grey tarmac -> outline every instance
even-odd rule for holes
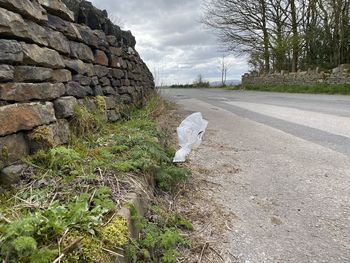
[[[208,130],[203,143],[200,148],[191,154],[191,162],[201,166],[209,171],[220,171],[207,177],[220,186],[212,195],[215,200],[234,216],[228,220],[233,224],[227,230],[222,243],[233,257],[231,262],[259,263],[264,262],[322,262],[327,263],[350,262],[350,96],[338,96],[272,93],[238,91],[229,91],[214,89],[165,89],[160,92],[165,96],[174,100],[188,113],[200,111],[209,122]],[[231,164],[239,168],[238,174],[224,168]]]

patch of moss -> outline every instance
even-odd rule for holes
[[[97,107],[98,111],[102,113],[106,112],[107,108],[105,99],[103,98],[105,97],[99,96],[95,96],[93,99]]]
[[[54,136],[51,129],[47,126],[41,126],[33,130],[33,132],[29,135],[30,139],[35,141],[43,145],[48,148],[52,148],[56,146],[56,143],[54,139]]]
[[[9,151],[7,146],[5,146],[1,148],[0,153],[0,160],[7,160],[9,157]]]
[[[99,232],[99,234],[103,243],[107,246],[111,248],[117,247],[121,247],[125,246],[128,242],[129,238],[129,233],[128,224],[125,218],[118,217],[113,220],[106,226],[102,227]]]

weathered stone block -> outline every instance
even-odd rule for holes
[[[119,61],[118,57],[117,57],[113,55],[111,55],[109,60],[110,62],[110,67],[115,68],[120,68],[121,66],[119,62]]]
[[[48,44],[47,46],[54,49],[59,52],[66,55],[70,54],[70,47],[68,39],[60,32],[44,27],[46,37],[48,42]]]
[[[51,49],[39,47],[39,46],[35,44],[31,44],[21,43],[23,51],[23,62],[29,65],[33,65],[46,67],[51,68],[63,68],[64,64],[62,59],[58,52]]]
[[[48,22],[45,23],[45,25],[53,29],[61,32],[62,33],[69,39],[77,41],[81,41],[83,40],[79,30],[76,25],[70,22],[64,20],[57,16],[51,15],[49,13],[48,18]]]
[[[124,73],[122,70],[118,69],[112,69],[111,72],[111,74],[114,78],[119,79],[123,78],[125,74]]]
[[[63,19],[73,22],[74,20],[74,13],[68,9],[64,3],[62,1],[58,0],[38,0],[41,5],[50,13],[54,15],[56,15],[62,18]]]
[[[74,75],[72,78],[73,81],[77,82],[82,85],[85,86],[90,86],[91,82],[91,77],[80,75]]]
[[[68,97],[64,97],[57,99],[54,103],[54,105],[57,119],[58,118],[66,118],[70,117],[74,115],[74,109],[77,104],[77,100],[75,97],[69,96]]]
[[[94,55],[94,61],[95,63],[100,65],[107,66],[109,65],[109,61],[107,56],[103,51],[99,50],[95,50]]]
[[[56,120],[55,116],[54,111],[53,103],[49,102],[44,103],[35,102],[31,103],[19,104],[14,104],[6,106],[0,107],[0,124],[1,122],[0,131],[0,136],[2,136],[18,132],[24,130],[30,130],[35,127],[45,124],[48,124]]]
[[[21,44],[16,41],[12,40],[0,39],[0,63],[8,63],[12,64],[15,63],[22,62],[23,58],[23,53]]]
[[[0,7],[6,8],[7,9],[18,13],[25,17],[29,18],[36,21],[47,21],[48,19],[46,10],[36,1],[26,0],[0,0]]]
[[[20,182],[22,174],[28,167],[27,165],[22,164],[18,164],[16,165],[12,165],[5,168],[0,172],[0,185],[6,186],[10,186],[19,182]]]
[[[91,48],[86,45],[85,44],[71,41],[70,44],[70,56],[74,58],[76,58],[82,60],[86,62],[93,62],[94,60],[94,56],[92,51]]]
[[[132,97],[128,94],[123,94],[121,97],[121,102],[125,104],[131,104],[133,101]]]
[[[123,53],[122,48],[112,47],[110,47],[110,52],[113,56],[114,55],[118,57],[121,57]]]
[[[94,65],[94,69],[95,75],[96,75],[100,78],[101,78],[108,75],[110,70],[110,69],[104,66],[98,65]]]
[[[97,85],[93,87],[93,95],[96,96],[103,96],[104,94],[101,86],[99,85]]]
[[[95,48],[98,48],[99,44],[99,40],[97,34],[90,28],[84,25],[80,24],[76,24],[76,26],[78,29],[82,38],[84,43]]]
[[[112,89],[114,88],[110,86],[104,86],[106,87],[102,87],[103,93],[103,94],[107,96],[110,95],[115,95],[117,94],[115,90],[116,89]]]
[[[41,82],[50,80],[52,77],[53,70],[51,69],[39,67],[25,66],[18,66],[15,68],[14,81],[19,82]]]
[[[28,132],[26,136],[30,150],[32,154],[40,150],[47,150],[53,147],[67,143],[69,138],[69,133],[70,133],[68,121],[64,119],[60,119],[55,123],[48,125],[39,126],[32,131]]]
[[[108,121],[113,122],[115,122],[121,119],[121,114],[116,112],[115,110],[108,110],[107,113],[107,117]]]
[[[78,100],[78,104],[81,106],[86,107],[87,110],[91,112],[97,112],[98,108],[98,107],[94,100],[89,98],[86,98]]]
[[[7,65],[0,65],[0,82],[3,82],[12,81],[14,77],[14,67]]]
[[[112,109],[116,107],[116,97],[112,96],[107,96],[109,97],[104,97],[106,104],[106,108],[108,109]]]
[[[118,45],[118,40],[116,36],[111,35],[107,35],[106,38],[110,46],[117,47]]]
[[[65,94],[65,89],[64,84],[60,83],[55,84],[47,83],[39,83],[35,84],[31,83],[8,83],[4,84],[0,84],[0,99],[7,101],[15,101],[19,102],[28,101],[35,99],[40,100],[51,100],[59,97]]]
[[[100,78],[100,84],[103,86],[111,86],[111,80],[110,82],[109,78],[105,77],[101,77],[103,78]]]
[[[73,96],[77,98],[83,98],[87,96],[93,95],[93,93],[92,89],[88,86],[83,86],[76,82],[75,82],[71,81],[73,82],[68,82],[66,85],[66,95],[71,96]]]
[[[99,80],[97,76],[94,76],[93,78],[92,76],[91,83],[94,87],[95,86],[99,85]]]
[[[52,74],[52,80],[55,82],[64,82],[62,83],[68,82],[72,80],[72,76],[71,71],[64,69],[56,69],[58,70],[54,70]]]
[[[1,169],[6,166],[17,160],[23,156],[29,154],[29,148],[27,143],[24,137],[23,133],[19,133],[15,134],[3,137],[0,137],[0,169]]]
[[[72,71],[76,74],[85,75],[90,76],[90,77],[94,75],[94,66],[91,64],[84,63],[83,61],[79,60],[75,60],[65,59],[64,61],[66,68],[70,69]]]

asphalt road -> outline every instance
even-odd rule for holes
[[[209,122],[208,131],[202,146],[190,158],[217,175],[212,180],[222,186],[213,196],[229,211],[234,214],[233,227],[225,237],[225,241],[237,262],[350,262],[350,96],[309,95],[217,90],[168,89],[161,91],[163,95],[175,100],[188,112],[200,111]],[[233,174],[223,168],[232,163],[239,167],[240,173]],[[223,173],[217,173],[221,168]]]

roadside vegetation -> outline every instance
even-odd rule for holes
[[[260,91],[279,92],[296,93],[319,94],[333,94],[350,95],[350,85],[342,84],[344,85],[323,85],[314,85],[310,86],[304,85],[274,85],[244,86],[240,85],[223,87],[224,89],[231,90],[249,90]]]
[[[157,193],[172,193],[177,186],[184,183],[189,175],[189,170],[172,164],[172,158],[175,151],[168,145],[169,136],[166,125],[160,126],[158,121],[170,107],[168,103],[155,94],[149,100],[147,106],[142,109],[119,109],[124,117],[122,121],[112,124],[105,121],[100,111],[92,113],[83,107],[76,108],[76,113],[72,123],[74,133],[68,145],[54,148],[46,152],[40,151],[24,160],[28,167],[22,176],[22,181],[0,196],[0,261],[9,263],[84,262],[109,262],[125,252],[131,262],[175,262],[181,248],[190,244],[180,232],[192,229],[191,223],[177,214],[167,210],[155,201],[149,216],[145,218],[136,214],[135,209],[130,206],[133,218],[139,225],[140,234],[138,239],[131,239],[126,220],[116,214],[122,206],[127,205],[125,197],[127,193],[143,189],[144,182],[155,182]],[[100,109],[105,108],[101,101]]]

